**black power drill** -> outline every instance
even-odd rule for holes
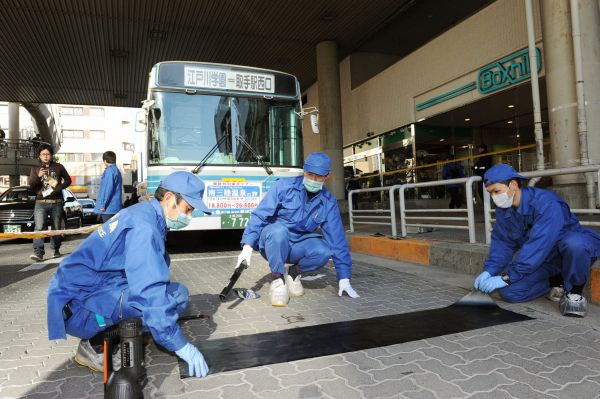
[[[142,331],[142,321],[138,318],[132,318],[121,321],[118,329],[114,329],[106,332],[104,343],[104,397],[110,399],[136,399],[143,398],[143,388],[146,382],[146,375]],[[112,362],[112,355],[114,343],[120,337],[121,357],[121,368],[115,372]]]

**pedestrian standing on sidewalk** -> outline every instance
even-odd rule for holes
[[[462,178],[466,176],[465,175],[461,164],[457,162],[452,162],[444,164],[442,171],[442,176],[445,180]],[[458,209],[463,205],[461,188],[459,184],[448,184],[447,188],[451,198],[449,205],[450,209]],[[446,158],[447,161],[451,161],[455,159],[454,155],[450,153]]]
[[[105,168],[101,180],[100,187],[94,210],[94,213],[101,215],[103,224],[122,209],[122,179],[121,174],[116,165],[116,154],[112,151],[105,151],[102,157]]]
[[[482,143],[478,147],[478,155],[481,155],[477,160],[472,169],[473,175],[482,177],[482,181],[477,183],[477,192],[480,200],[483,201],[483,179],[485,174],[492,166],[492,156],[481,156],[489,152],[488,151],[487,145]]]
[[[63,216],[63,195],[62,190],[71,184],[71,178],[62,164],[55,162],[53,158],[54,154],[52,147],[46,144],[43,144],[38,147],[38,154],[40,165],[31,168],[28,183],[31,189],[36,192],[36,198],[34,212],[35,231],[40,231],[46,228],[46,223],[49,216],[53,230],[59,230],[65,226],[62,226]],[[42,261],[45,254],[44,243],[44,238],[37,238],[33,240],[33,253],[29,258],[35,261]],[[60,235],[55,235],[50,238],[51,247],[54,251],[54,257],[60,257],[61,238]]]
[[[350,285],[352,263],[336,198],[322,185],[331,173],[331,159],[324,152],[314,152],[307,157],[304,164],[304,176],[279,179],[271,188],[252,214],[242,237],[241,244],[244,248],[238,258],[238,266],[244,259],[249,266],[253,249],[258,249],[263,257],[268,261],[273,278],[269,291],[271,306],[287,306],[290,296],[300,296],[305,293],[301,281],[301,274],[314,271],[323,267],[332,257],[337,274],[340,296],[345,292],[352,298],[360,297]],[[293,264],[285,276],[285,263]],[[315,232],[320,228],[320,233]]]
[[[496,206],[496,221],[492,234],[492,240],[489,254],[484,264],[484,271],[474,280],[474,287],[488,294],[497,289],[503,299],[509,302],[525,302],[546,295],[548,299],[559,302],[559,309],[562,315],[584,317],[587,311],[587,302],[583,294],[583,289],[587,281],[592,264],[600,254],[600,235],[591,229],[582,226],[565,202],[553,192],[533,187],[522,187],[521,182],[526,178],[516,172],[511,166],[504,164],[497,164],[485,173],[484,183]]]

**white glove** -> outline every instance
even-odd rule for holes
[[[174,352],[187,363],[189,368],[189,376],[201,377],[205,377],[208,373],[209,369],[202,354],[195,346],[188,342],[180,349]]]
[[[360,297],[352,287],[350,283],[349,279],[343,279],[339,280],[339,290],[338,295],[341,297],[344,291],[352,298],[358,298]]]
[[[245,260],[248,266],[250,266],[251,262],[251,257],[253,250],[252,246],[245,244],[243,247],[242,251],[238,257],[238,261],[236,267],[238,266]]]

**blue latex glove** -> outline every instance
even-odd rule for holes
[[[188,342],[185,346],[175,352],[178,356],[188,363],[189,369],[189,375],[197,377],[205,377],[208,373],[208,367],[206,363],[202,354],[195,346]]]
[[[473,285],[475,289],[479,290],[481,289],[481,285],[483,282],[491,277],[491,275],[489,272],[485,271],[484,271],[476,278]]]
[[[487,279],[480,284],[480,290],[485,293],[490,293],[495,290],[501,288],[508,286],[508,284],[503,280],[501,276],[495,276]]]

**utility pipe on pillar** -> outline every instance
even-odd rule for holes
[[[579,139],[581,166],[589,165],[587,121],[586,117],[584,85],[583,66],[581,40],[581,32],[578,0],[570,0],[573,43],[577,100],[577,117],[578,121],[577,130]],[[596,204],[594,193],[594,175],[586,172],[586,189],[589,208],[595,208]]]
[[[533,12],[532,0],[524,0],[525,2],[528,40],[529,56],[529,66],[530,70],[533,106],[534,122],[534,132],[536,145],[537,165],[537,170],[543,170],[544,166],[543,135],[541,115],[538,75],[537,66],[539,62],[536,49],[535,38]]]

